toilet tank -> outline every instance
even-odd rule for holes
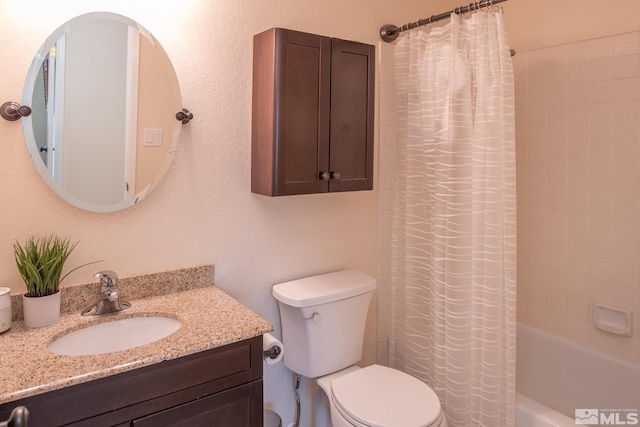
[[[299,279],[274,285],[272,291],[279,304],[282,327],[282,337],[286,350],[284,354],[284,365],[296,373],[311,378],[322,376],[343,369],[361,360],[365,326],[369,303],[376,284],[375,279],[364,273],[354,270],[343,270],[335,272]]]

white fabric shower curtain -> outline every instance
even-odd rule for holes
[[[421,378],[433,387],[440,399],[451,427],[508,427],[514,425],[515,392],[516,232],[514,87],[510,52],[500,12],[483,10],[463,19],[454,14],[445,27],[414,30],[403,36],[395,47],[395,100],[398,113],[392,219],[392,269],[393,321],[390,345],[390,361],[393,366]]]

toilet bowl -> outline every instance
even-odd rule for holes
[[[328,398],[333,427],[446,427],[447,423],[435,392],[426,384],[413,376],[381,365],[372,365],[361,368],[355,365],[362,357],[362,349],[366,319],[369,303],[377,282],[372,277],[356,270],[344,270],[321,275],[308,277],[278,284],[273,286],[272,293],[278,301],[282,326],[283,342],[287,349],[284,355],[284,364],[295,373],[315,380]]]
[[[363,368],[352,366],[336,373],[315,379],[318,385],[328,397],[333,427],[447,427],[447,422],[442,413],[440,403],[434,391],[419,379],[397,370],[379,365],[371,365]]]

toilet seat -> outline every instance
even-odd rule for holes
[[[339,413],[352,424],[356,426],[383,427],[426,427],[439,425],[442,418],[440,403],[434,391],[424,383],[416,378],[403,372],[379,365],[371,365],[339,377],[331,382],[331,398]]]

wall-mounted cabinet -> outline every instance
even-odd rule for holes
[[[370,45],[278,28],[274,28],[254,36],[252,143],[252,192],[269,196],[363,190],[370,190],[373,186],[374,78],[375,49]]]

